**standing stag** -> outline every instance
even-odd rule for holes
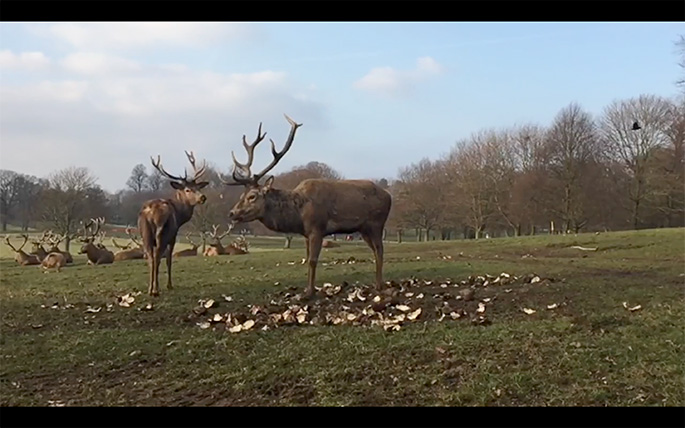
[[[96,239],[104,235],[100,234],[100,229],[106,220],[103,218],[96,219],[91,219],[83,226],[83,236],[79,239],[83,244],[78,254],[87,254],[88,264],[93,264],[97,265],[102,264],[111,264],[114,260],[114,254],[110,251],[106,249],[100,244],[95,244]],[[96,228],[93,230],[93,225]]]
[[[222,181],[228,185],[244,185],[245,190],[230,212],[228,217],[234,222],[246,222],[258,220],[271,230],[283,233],[300,234],[305,237],[308,266],[308,284],[304,297],[312,297],[314,290],[316,268],[324,237],[330,234],[359,232],[374,253],[376,265],[376,286],[381,289],[383,281],[382,269],[383,261],[383,249],[382,232],[391,207],[391,195],[370,180],[359,180],[306,179],[291,191],[272,188],[274,177],[270,175],[262,186],[258,181],[274,167],[291,147],[296,131],[300,125],[285,115],[292,128],[281,152],[277,152],[274,143],[271,139],[273,161],[257,175],[251,173],[255,147],[264,139],[266,133],[262,134],[260,123],[256,139],[249,145],[243,135],[243,145],[249,157],[245,164],[239,163],[232,151],[234,166],[232,175],[233,181]]]
[[[23,266],[30,265],[37,265],[41,263],[41,261],[37,255],[33,254],[30,255],[24,252],[22,249],[28,240],[29,239],[28,235],[24,234],[20,236],[25,240],[17,250],[12,244],[11,245],[9,236],[6,236],[5,241],[6,245],[10,247],[15,253],[15,261]]]
[[[167,289],[173,289],[171,271],[173,250],[180,227],[191,219],[195,205],[206,203],[206,196],[201,193],[202,189],[210,183],[204,181],[200,182],[196,181],[205,173],[206,163],[199,170],[196,166],[194,154],[186,151],[186,155],[194,171],[194,177],[189,180],[186,171],[184,177],[174,176],[165,171],[161,164],[161,159],[159,155],[156,163],[151,157],[152,164],[160,173],[171,180],[170,184],[176,191],[174,199],[153,199],[144,203],[138,217],[138,226],[148,258],[149,272],[149,294],[153,296],[159,296],[159,286],[158,281],[159,267],[164,251],[168,251],[167,256]]]

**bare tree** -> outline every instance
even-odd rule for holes
[[[129,188],[133,191],[137,193],[142,192],[145,188],[149,178],[144,165],[142,164],[137,164],[133,169],[129,178],[126,183]]]
[[[397,196],[402,209],[400,214],[402,223],[410,225],[418,229],[417,239],[421,239],[423,229],[426,233],[426,239],[429,240],[430,232],[440,224],[446,207],[444,194],[441,190],[446,185],[446,179],[443,168],[425,158],[418,162],[400,170],[397,185]]]
[[[7,230],[7,225],[11,214],[11,210],[17,205],[18,198],[17,179],[20,175],[14,171],[6,170],[0,170],[0,214],[3,232]]]
[[[96,183],[96,179],[87,168],[79,167],[70,167],[51,174],[48,179],[49,187],[42,196],[43,219],[51,223],[56,233],[66,236],[65,241],[65,247],[68,252],[70,243],[77,229],[79,221],[85,217],[102,215],[106,204],[106,198],[103,192]]]
[[[161,191],[164,181],[163,176],[154,168],[151,173],[147,177],[145,185],[150,191],[155,193]]]
[[[582,192],[583,194],[582,181],[583,173],[595,157],[597,150],[597,140],[594,123],[590,114],[586,112],[576,103],[572,103],[559,112],[547,134],[546,142],[549,152],[550,163],[549,168],[559,188],[559,206],[552,210],[557,212],[563,221],[563,230],[567,232],[572,230],[577,233],[587,222],[587,211],[583,205]]]
[[[634,228],[638,228],[640,224],[640,209],[645,199],[649,197],[648,174],[648,162],[655,152],[656,148],[666,146],[668,139],[667,135],[673,111],[672,105],[668,100],[661,97],[650,95],[641,95],[638,97],[625,100],[615,101],[605,108],[601,121],[601,133],[604,143],[611,150],[611,154],[622,163],[631,176],[631,182],[628,196],[632,206],[632,224]]]

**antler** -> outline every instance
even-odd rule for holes
[[[48,243],[49,243],[48,238],[50,237],[51,231],[47,230],[42,233],[42,236],[35,240],[32,240],[33,245],[34,244],[41,245],[47,242]]]
[[[218,230],[220,226],[218,225],[214,225],[212,226],[213,230],[214,231],[210,234],[206,232],[210,238],[219,240],[219,241],[229,234],[233,227],[232,225],[229,225],[227,231],[217,236]]]
[[[5,237],[5,242],[14,252],[18,253],[21,249],[21,247],[18,251],[10,242],[10,237],[8,236]]]
[[[186,233],[186,238],[190,244],[194,247],[198,247],[199,245],[194,243],[191,239],[191,235],[190,233]]]
[[[138,246],[138,247],[142,247],[142,245],[137,240],[134,235],[133,232],[132,228],[128,227],[126,229],[127,236],[128,235],[132,242]]]
[[[276,165],[291,147],[296,131],[303,124],[298,124],[286,115],[284,115],[292,127],[282,150],[280,152],[276,150],[274,141],[270,138],[272,154],[274,158],[270,164],[259,173],[252,175],[250,169],[254,159],[254,150],[258,143],[262,141],[267,133],[261,134],[261,128],[262,124],[260,123],[257,137],[251,145],[247,143],[245,135],[243,135],[243,144],[248,154],[248,161],[244,164],[238,162],[233,151],[232,154],[234,165],[232,174],[233,182],[228,182],[221,179],[224,184],[231,185],[242,185],[255,184],[267,173],[276,166]],[[238,168],[244,173],[242,176],[237,175]]]
[[[114,238],[111,238],[112,243],[115,247],[123,250],[127,250],[130,248],[130,244],[128,244],[124,246],[119,245],[115,240]]]
[[[188,181],[187,171],[184,171],[184,176],[182,177],[173,175],[169,173],[165,170],[161,164],[161,157],[162,156],[158,155],[156,164],[154,158],[151,157],[152,166],[156,169],[163,175],[168,178],[175,181],[180,181],[186,183],[194,182],[201,177],[204,173],[206,169],[206,163],[204,160],[202,167],[199,169],[196,168],[194,153],[185,151],[185,153],[194,171],[194,177]]]

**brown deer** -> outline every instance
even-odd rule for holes
[[[99,233],[101,227],[104,222],[104,218],[100,218],[96,219],[90,219],[88,223],[84,225],[83,236],[79,239],[83,244],[78,254],[87,254],[88,264],[93,264],[97,265],[102,264],[111,264],[114,260],[114,254],[110,251],[106,249],[100,244],[95,244],[95,239],[104,235]],[[95,226],[95,230],[91,231],[92,226]]]
[[[229,226],[227,230],[223,233],[219,235],[218,233],[219,225],[212,225],[213,230],[211,233],[205,232],[206,236],[209,240],[213,240],[213,243],[210,243],[205,250],[203,256],[215,256],[222,255],[226,254],[225,249],[227,248],[222,245],[221,240],[231,232],[232,226]]]
[[[60,272],[62,267],[64,267],[67,263],[66,258],[63,253],[59,252],[52,252],[47,255],[43,260],[41,264],[42,268],[46,270],[53,268],[58,272]]]
[[[383,282],[382,268],[383,262],[383,249],[382,232],[391,207],[391,195],[370,180],[350,180],[306,179],[291,191],[272,188],[274,177],[270,175],[261,186],[258,181],[276,165],[291,147],[296,131],[300,126],[286,115],[291,130],[282,150],[276,152],[275,143],[271,140],[273,160],[266,168],[257,174],[251,173],[255,147],[263,140],[266,134],[261,134],[261,122],[256,139],[249,145],[243,135],[243,145],[249,157],[245,164],[239,163],[232,151],[234,165],[231,182],[222,180],[226,185],[244,185],[245,190],[230,212],[228,217],[234,222],[246,222],[258,220],[271,230],[283,233],[300,234],[305,237],[307,258],[309,263],[307,288],[303,297],[312,297],[317,264],[324,236],[336,233],[350,234],[358,231],[374,253],[376,264],[376,286],[381,289]]]
[[[20,247],[17,249],[11,244],[9,236],[6,236],[5,241],[6,245],[10,247],[15,253],[15,261],[23,266],[32,265],[37,265],[41,263],[41,261],[37,255],[31,255],[26,253],[22,250],[29,238],[26,234],[20,235],[24,240]]]
[[[66,239],[68,234],[66,233],[59,235],[54,234],[52,231],[48,231],[47,243],[50,245],[49,253],[59,253],[63,255],[67,264],[73,263],[73,258],[71,254],[67,251],[61,251],[59,248],[59,244]],[[78,234],[73,234],[70,239],[73,240]]]
[[[207,198],[200,191],[210,183],[206,181],[200,182],[196,181],[205,173],[206,164],[204,162],[201,168],[196,168],[194,153],[185,151],[186,155],[194,171],[194,178],[188,179],[186,171],[184,177],[174,176],[165,171],[161,164],[161,159],[159,155],[156,164],[152,157],[152,165],[163,175],[171,180],[170,184],[176,191],[174,199],[153,199],[144,203],[139,213],[138,222],[138,228],[142,237],[145,251],[148,257],[149,273],[149,294],[153,296],[159,296],[159,283],[158,279],[159,267],[164,251],[168,251],[167,256],[167,288],[172,289],[172,277],[171,273],[173,257],[168,256],[173,254],[173,250],[180,227],[191,219],[196,205],[205,203]]]
[[[197,256],[199,247],[204,240],[199,243],[195,243],[191,240],[191,236],[189,232],[188,234],[185,235],[187,240],[191,245],[192,247],[188,249],[180,250],[173,254],[173,257],[180,257]]]
[[[134,244],[142,251],[143,255],[142,259],[147,259],[148,257],[146,252],[145,251],[143,244],[139,241],[134,233],[132,228],[128,227],[127,229],[126,227],[126,232],[133,244]],[[168,246],[167,249],[163,252],[161,257],[163,258],[167,257],[168,253]]]
[[[45,250],[44,246],[49,235],[49,231],[44,231],[41,237],[35,240],[31,241],[32,245],[32,249],[29,255],[35,255],[42,261],[48,255],[48,251]]]
[[[140,259],[144,259],[145,254],[141,247],[137,247],[133,248],[133,242],[127,244],[123,246],[117,243],[114,238],[111,238],[112,243],[115,247],[119,249],[114,255],[114,261],[118,261]]]

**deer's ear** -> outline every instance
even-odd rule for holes
[[[270,190],[273,184],[274,178],[274,176],[272,175],[268,177],[263,186],[263,190],[266,191]]]
[[[184,185],[178,182],[174,181],[171,181],[169,182],[172,187],[177,190],[182,190],[184,187]]]
[[[201,183],[197,183],[198,189],[202,189],[208,185],[210,183],[208,182],[199,182]]]

